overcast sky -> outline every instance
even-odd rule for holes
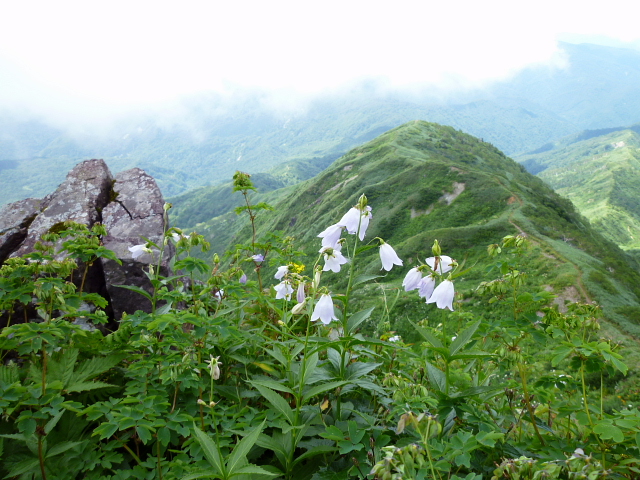
[[[562,69],[563,59],[557,44],[558,38],[593,38],[598,35],[622,42],[637,42],[640,38],[637,20],[640,8],[636,0],[610,0],[604,2],[549,0],[512,0],[338,1],[328,0],[262,1],[208,1],[86,0],[6,1],[0,2],[0,107],[61,117],[100,112],[106,115],[128,108],[168,104],[178,98],[206,91],[230,92],[245,87],[313,94],[371,77],[379,78],[396,89],[436,84],[441,88],[471,87],[509,76],[530,64],[550,64]]]

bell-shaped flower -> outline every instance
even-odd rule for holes
[[[284,276],[286,274],[289,272],[289,266],[287,265],[283,266],[278,267],[277,272],[274,276],[275,279],[281,280]]]
[[[217,357],[212,356],[214,355],[210,355],[210,360],[206,361],[209,367],[210,375],[212,379],[217,380],[220,378],[220,365],[222,365],[222,362],[219,362],[219,356]]]
[[[290,284],[290,281],[284,280],[274,287],[276,291],[276,300],[283,299],[290,300],[291,296],[294,291]]]
[[[451,257],[444,255],[437,257],[430,257],[425,260],[426,264],[433,270],[436,271],[436,260],[437,258],[437,273],[442,274],[446,273],[452,270],[452,265],[454,261]]]
[[[436,306],[441,309],[447,308],[451,311],[453,311],[452,303],[455,295],[453,282],[449,280],[444,280],[436,287],[431,296],[426,303],[436,303]]]
[[[262,262],[264,260],[264,256],[261,254],[257,254],[250,257],[256,262]]]
[[[135,245],[131,247],[128,247],[128,250],[132,253],[132,257],[135,261],[136,260],[141,256],[146,253],[151,255],[152,252],[150,248],[147,248],[146,244],[141,244],[139,245]]]
[[[345,264],[349,261],[341,254],[339,244],[334,248],[324,247],[318,252],[324,255],[325,265],[324,263],[323,271],[328,271],[330,270],[337,273],[341,270],[341,265]]]
[[[296,299],[298,303],[302,303],[304,302],[306,298],[305,291],[305,284],[304,282],[300,282],[297,289],[296,294]]]
[[[431,296],[434,290],[436,281],[434,276],[430,275],[422,278],[418,286],[418,293],[420,297],[428,300]]]
[[[322,247],[335,248],[335,247],[340,239],[344,227],[337,224],[335,224],[328,227],[322,232],[317,236],[322,238]]]
[[[224,295],[224,291],[222,288],[214,293],[214,296],[219,302],[223,300],[222,299]]]
[[[248,279],[247,280],[247,275],[243,273],[244,274],[240,277],[239,282],[242,284],[246,284]]]
[[[358,233],[358,227],[359,229],[359,237],[361,241],[363,240],[371,218],[371,206],[366,206],[363,211],[356,207],[352,207],[341,219],[337,224],[346,228],[349,234],[354,234]]]
[[[381,243],[379,252],[382,264],[382,268],[387,271],[390,271],[394,265],[402,266],[403,262],[398,256],[395,251],[390,245],[386,243]]]
[[[335,315],[333,303],[331,296],[327,294],[323,294],[320,298],[316,304],[313,312],[311,318],[312,321],[320,320],[323,324],[328,325],[333,320],[337,320],[337,317]]]
[[[420,283],[422,279],[422,274],[417,267],[413,267],[415,268],[410,269],[406,275],[403,281],[402,285],[407,292],[419,288]]]

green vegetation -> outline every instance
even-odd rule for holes
[[[628,338],[628,349],[601,335],[597,306],[574,303],[564,313],[548,305],[554,296],[531,280],[552,271],[535,260],[550,253],[550,243],[522,234],[503,236],[489,246],[470,242],[523,221],[517,202],[506,201],[496,217],[464,228],[456,216],[437,232],[451,235],[471,229],[462,247],[478,257],[465,264],[454,262],[438,240],[425,244],[420,233],[412,234],[413,254],[426,260],[411,260],[399,232],[385,239],[404,255],[405,266],[394,265],[384,278],[378,269],[385,256],[376,235],[378,219],[403,181],[383,189],[384,176],[374,169],[377,202],[342,191],[350,199],[344,207],[319,202],[303,210],[316,248],[321,243],[314,233],[336,222],[342,236],[308,262],[295,239],[264,230],[270,216],[282,221],[282,213],[249,199],[255,188],[248,174],[236,172],[233,189],[246,203],[235,211],[248,219],[247,236],[229,252],[226,264],[216,254],[209,264],[193,254],[209,249],[202,236],[168,228],[163,242],[144,246],[160,261],[169,242],[174,242],[173,276],[164,278],[156,264],[143,267],[153,291],[123,285],[149,299],[153,310],[123,316],[116,332],[81,328],[76,320],[104,323],[107,300],[78,288],[71,281],[76,266],[114,255],[100,246],[101,225],[90,229],[70,222],[45,237],[35,253],[8,260],[0,269],[0,313],[8,322],[0,334],[0,474],[6,478],[89,479],[349,480],[455,480],[565,478],[636,478],[640,467],[638,384],[629,373],[630,350],[638,345]],[[339,189],[323,190],[344,173],[361,173],[381,159],[418,142],[424,155],[397,161],[394,179],[409,165],[419,169],[461,140],[478,156],[462,156],[468,172],[453,171],[457,180],[479,177],[477,188],[483,192],[483,165],[502,166],[494,184],[506,189],[527,175],[494,149],[448,128],[415,122],[377,139],[366,153],[357,151],[285,199],[289,209],[317,187],[327,196]],[[469,191],[454,187],[441,194],[451,208]],[[338,248],[350,258],[338,271],[325,268]],[[392,280],[406,279],[411,263],[420,277],[400,291]],[[424,281],[432,282],[432,291],[421,293]],[[18,311],[35,312],[23,322]],[[490,196],[469,195],[473,203]],[[196,273],[205,274],[202,282],[193,281]],[[277,270],[279,284],[270,280]]]
[[[572,201],[580,213],[590,221],[593,227],[605,237],[631,253],[636,253],[640,248],[640,159],[640,127],[636,126],[629,129],[612,129],[603,135],[585,134],[566,138],[556,148],[542,153],[523,156],[518,159],[528,168],[533,168],[539,176],[559,193]]]

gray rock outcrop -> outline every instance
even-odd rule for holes
[[[132,312],[138,309],[148,311],[151,307],[150,302],[136,293],[116,286],[124,284],[136,286],[152,292],[152,285],[140,267],[147,269],[149,264],[158,265],[159,251],[153,249],[154,255],[144,254],[134,259],[129,247],[145,243],[143,237],[161,246],[164,239],[165,224],[164,219],[164,199],[154,179],[142,170],[136,168],[118,173],[114,185],[114,199],[102,211],[103,222],[109,234],[103,241],[105,247],[115,252],[116,256],[122,261],[122,266],[111,260],[102,260],[106,285],[111,299],[115,317],[120,318],[123,312]],[[171,244],[167,244],[161,265],[163,274],[167,275],[167,263],[173,252]]]
[[[134,259],[129,247],[146,243],[142,236],[162,246],[165,227],[162,195],[154,179],[142,170],[137,168],[118,173],[114,179],[103,160],[87,160],[76,165],[56,191],[41,200],[27,199],[7,205],[0,210],[0,265],[8,258],[30,253],[41,236],[69,220],[92,227],[96,222],[103,222],[109,235],[102,240],[105,247],[114,251],[122,266],[112,260],[97,262],[91,268],[85,291],[99,293],[107,298],[110,304],[112,318],[119,319],[125,312],[132,313],[139,309],[149,311],[151,306],[145,298],[134,292],[114,286],[117,285],[133,285],[151,292],[151,284],[143,270],[148,270],[150,264],[158,264],[157,255],[143,255]],[[168,264],[173,251],[172,245],[168,245],[161,263],[164,273],[168,275]]]
[[[41,209],[29,227],[27,236],[17,250],[13,252],[11,256],[20,256],[32,251],[36,242],[40,240],[41,235],[48,232],[55,225],[60,224],[68,220],[91,226],[100,219],[100,209],[107,205],[113,182],[113,178],[104,160],[86,160],[75,166],[67,176],[65,180],[54,192],[43,199]]]

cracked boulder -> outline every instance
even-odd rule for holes
[[[113,179],[106,163],[102,160],[86,160],[76,165],[67,176],[65,181],[51,194],[42,199],[41,210],[29,225],[27,234],[18,249],[13,252],[11,256],[20,256],[32,252],[36,242],[53,227],[69,220],[86,225],[90,227],[100,219],[100,211],[109,201],[109,196]]]
[[[119,320],[124,312],[132,313],[138,310],[150,311],[151,303],[140,294],[117,286],[122,285],[136,286],[152,293],[152,286],[144,272],[149,270],[149,265],[157,265],[159,252],[153,248],[153,254],[144,254],[134,259],[129,247],[146,243],[142,236],[161,246],[164,238],[165,227],[164,220],[164,199],[154,179],[138,167],[117,174],[113,186],[112,201],[102,210],[102,219],[109,235],[103,241],[105,247],[115,252],[116,257],[122,261],[122,266],[111,260],[101,259],[107,288],[111,301],[114,317]],[[173,253],[170,243],[166,248],[161,264],[161,273],[168,275],[168,262]]]

